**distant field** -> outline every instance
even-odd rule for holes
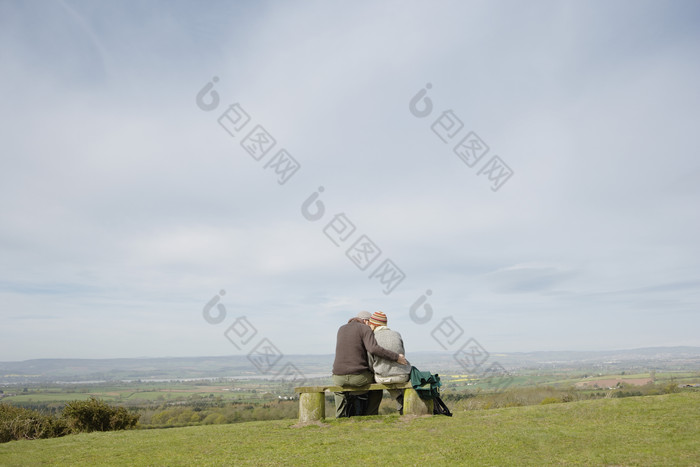
[[[32,407],[49,406],[57,410],[70,400],[82,400],[95,396],[110,403],[132,407],[151,407],[161,404],[208,402],[213,401],[263,403],[294,395],[292,385],[258,379],[254,380],[188,382],[184,381],[156,382],[101,383],[87,384],[56,385],[2,386],[1,402]],[[629,384],[643,384],[651,378],[651,373],[621,374],[594,374],[569,370],[546,373],[538,370],[523,370],[521,374],[514,374],[509,383],[509,388],[550,387],[564,389],[575,388],[582,394],[594,394],[613,386],[619,381]],[[443,393],[467,392],[473,394],[504,389],[479,380],[478,376],[461,373],[441,374]],[[655,374],[657,386],[692,383],[700,383],[700,372],[659,372]],[[319,379],[313,384],[327,384],[331,380]]]
[[[653,382],[652,378],[646,377],[648,378],[610,378],[590,380],[582,381],[575,384],[576,388],[606,388],[615,387],[618,383],[622,383],[637,386],[642,386]]]
[[[560,387],[575,387],[581,389],[594,389],[597,383],[597,388],[604,389],[615,386],[618,381],[632,385],[643,385],[652,379],[651,373],[619,374],[594,374],[569,370],[565,370],[554,372],[541,372],[534,370],[521,370],[509,380],[509,387],[549,386]],[[444,374],[440,376],[445,388],[458,391],[463,390],[474,391],[480,389],[489,390],[489,385],[479,381],[474,375],[454,374]],[[659,372],[655,374],[655,383],[660,384],[677,384],[696,383],[700,382],[700,372]]]
[[[30,387],[27,393],[21,392],[23,389],[3,387],[5,394],[0,395],[0,402],[13,404],[46,403],[65,403],[72,400],[83,400],[93,396],[97,397],[111,403],[145,403],[163,401],[182,400],[190,398],[211,398],[215,397],[230,401],[235,400],[244,401],[265,399],[270,400],[277,397],[267,392],[279,390],[279,384],[257,381],[251,382],[243,381],[237,382],[238,388],[230,383],[208,384],[195,384],[179,382],[150,383],[90,384],[58,387],[50,386],[44,387],[40,386]],[[292,394],[289,390],[284,394]]]
[[[89,398],[90,394],[76,393],[65,394],[43,393],[37,394],[19,395],[2,398],[2,402],[11,403],[43,402],[64,402],[72,400],[85,400]],[[104,396],[100,396],[106,401],[113,401],[114,397]]]
[[[94,465],[351,465],[386,463],[412,465],[652,465],[700,466],[700,392],[690,392],[656,396],[597,400],[455,413],[454,417],[401,418],[395,415],[337,420],[331,419],[324,424],[297,428],[289,420],[120,432],[84,434],[45,440],[11,442],[0,445],[0,465]]]

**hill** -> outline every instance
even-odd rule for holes
[[[530,465],[700,465],[700,392],[634,398],[597,400],[547,405],[461,412],[452,417],[401,418],[395,415],[337,420],[331,419],[324,424],[297,427],[289,420],[151,430],[83,434],[46,440],[16,441],[0,445],[0,465],[72,464],[79,465],[332,465],[389,463],[393,464]]]

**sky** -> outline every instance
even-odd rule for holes
[[[44,358],[98,358],[245,355],[272,348],[277,355],[334,353],[337,328],[361,310],[386,312],[389,326],[402,334],[409,359],[411,352],[478,348],[490,354],[544,350],[599,350],[700,344],[700,130],[700,4],[692,1],[424,1],[102,2],[63,0],[49,2],[0,0],[0,362]]]

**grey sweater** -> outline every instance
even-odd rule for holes
[[[392,376],[410,374],[411,370],[411,365],[402,365],[394,361],[388,360],[375,355],[368,355],[371,368],[376,375],[385,377]],[[396,353],[405,354],[404,346],[401,335],[398,332],[390,330],[387,326],[381,326],[375,329],[374,334],[377,343],[381,346]]]

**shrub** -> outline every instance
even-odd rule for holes
[[[140,415],[138,414],[131,414],[123,407],[118,407],[112,414],[110,418],[110,430],[121,430],[134,428],[138,422]]]
[[[123,407],[116,408],[110,406],[103,401],[91,396],[90,400],[82,401],[73,401],[68,403],[63,411],[63,415],[68,421],[71,426],[77,431],[102,431],[119,430],[133,428],[138,421],[140,415],[136,414],[131,414]]]
[[[70,429],[65,420],[42,414],[36,411],[24,408],[11,406],[6,404],[0,404],[0,442],[8,442],[13,440],[46,438],[63,436],[70,433]]]
[[[663,388],[663,392],[667,394],[669,394],[679,392],[679,390],[678,386],[676,382],[672,380],[672,382],[667,384]]]

